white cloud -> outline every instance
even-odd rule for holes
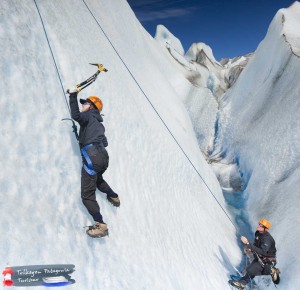
[[[144,22],[149,21],[156,19],[163,19],[179,17],[188,15],[192,13],[192,9],[174,8],[170,8],[172,9],[168,9],[157,11],[142,11],[138,12],[138,16],[140,21]]]

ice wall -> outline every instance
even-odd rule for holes
[[[300,234],[294,227],[299,224],[300,218],[298,211],[300,204],[299,196],[300,180],[300,123],[299,119],[300,107],[299,93],[300,89],[300,64],[299,51],[300,3],[296,2],[287,9],[279,10],[272,22],[265,38],[260,44],[253,57],[233,87],[223,97],[223,107],[221,111],[217,143],[218,149],[215,153],[226,157],[228,162],[233,160],[237,161],[246,180],[245,193],[249,196],[248,207],[251,221],[254,229],[258,220],[264,217],[270,219],[273,225],[271,232],[277,241],[278,249],[278,266],[284,269],[282,285],[283,289],[298,289],[300,284],[298,272],[300,265],[298,242]]]
[[[0,253],[2,270],[7,262],[12,266],[66,263],[75,265],[74,279],[77,283],[69,288],[80,289],[224,289],[228,273],[233,271],[231,265],[239,262],[240,254],[236,242],[234,229],[205,185],[188,161],[157,114],[162,118],[222,206],[225,206],[220,188],[213,173],[200,153],[190,120],[177,92],[190,90],[189,84],[175,68],[173,63],[163,54],[159,45],[142,27],[124,0],[86,2],[135,78],[129,74],[82,0],[52,1],[37,0],[45,25],[61,77],[65,89],[85,79],[96,71],[88,63],[101,62],[108,68],[108,73],[103,73],[95,83],[81,93],[80,98],[93,94],[99,95],[104,103],[104,121],[109,142],[110,166],[104,176],[121,198],[121,209],[114,209],[107,202],[104,195],[98,192],[97,196],[103,216],[110,229],[110,237],[103,240],[90,240],[82,227],[93,223],[80,200],[80,161],[79,151],[69,123],[60,120],[69,115],[63,93],[38,14],[33,1],[1,0],[0,34],[1,42],[0,51],[1,77],[2,83],[0,90],[1,128],[0,157],[2,168],[0,175],[1,211],[0,229],[1,241]],[[143,94],[135,81],[143,88]]]

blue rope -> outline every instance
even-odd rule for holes
[[[51,47],[50,42],[48,38],[47,31],[46,31],[44,23],[38,6],[36,0],[33,0],[37,9],[42,25],[46,38],[54,63],[57,73],[60,83],[63,93],[66,103],[69,113],[70,117],[71,116],[71,112],[70,109],[65,93],[64,89],[60,75],[56,61]]]
[[[150,100],[139,84],[135,77],[133,75],[128,67],[121,57],[111,41],[94,15],[87,4],[86,4],[85,0],[82,0],[85,5],[96,22],[106,38],[111,45],[115,52],[118,56],[125,67],[135,82],[142,93],[148,101],[151,106],[170,134],[187,159],[203,182],[213,197],[227,217],[237,231],[237,229],[235,225],[231,219],[228,214],[222,206],[205,181],[184,150],[179,143],[176,138],[171,131]]]

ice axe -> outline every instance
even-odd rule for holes
[[[109,71],[105,68],[104,68],[102,64],[89,63],[92,65],[97,66],[98,69],[97,72],[90,77],[86,80],[82,82],[81,83],[76,85],[77,89],[78,87],[78,92],[82,90],[94,82],[97,78],[100,73],[104,71],[105,72]]]
[[[76,124],[75,123],[73,119],[69,118],[65,118],[60,121],[68,120],[72,122],[72,125],[73,131],[75,135],[77,141],[79,142],[79,137]]]
[[[97,66],[98,69],[96,73],[95,73],[90,77],[86,80],[76,85],[76,87],[78,92],[82,90],[94,82],[97,78],[100,73],[104,71],[105,72],[109,71],[105,68],[104,68],[102,64],[97,64],[91,63],[89,64]],[[61,121],[68,120],[72,122],[72,125],[73,131],[78,142],[79,140],[79,136],[77,131],[77,127],[73,119],[71,118],[65,118]],[[67,93],[69,93],[69,90],[67,90]]]

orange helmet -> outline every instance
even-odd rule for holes
[[[103,104],[100,98],[96,96],[90,96],[86,99],[89,100],[90,100],[91,103],[100,111],[102,110],[103,106]]]
[[[103,104],[100,98],[96,96],[89,96],[86,100],[82,99],[80,99],[80,103],[83,104],[87,102],[91,103],[94,107],[100,111],[102,110],[103,106]]]
[[[263,225],[263,226],[269,230],[271,227],[271,223],[267,220],[265,219],[261,219],[259,222],[259,224]]]

